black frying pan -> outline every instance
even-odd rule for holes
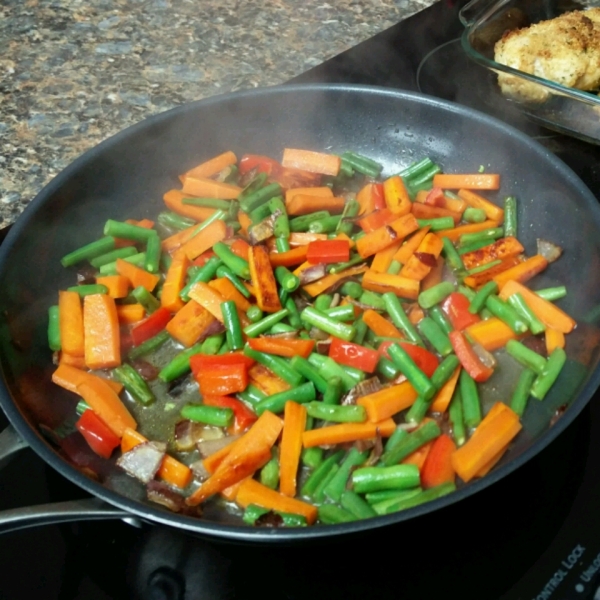
[[[0,440],[0,456],[27,444],[60,473],[96,497],[89,503],[72,503],[65,506],[5,514],[4,530],[43,522],[131,515],[209,536],[238,541],[284,542],[334,536],[379,528],[434,511],[461,500],[505,477],[546,447],[579,414],[600,383],[598,329],[583,320],[600,301],[600,210],[594,197],[574,173],[540,145],[515,130],[483,114],[429,97],[371,87],[318,85],[273,88],[212,98],[158,115],[124,131],[89,151],[53,180],[28,207],[0,248],[0,359],[4,382],[0,389],[0,402],[14,428],[4,432]],[[503,182],[497,201],[510,193],[519,196],[520,237],[530,255],[535,252],[535,239],[542,236],[564,247],[565,255],[535,282],[539,287],[566,284],[570,292],[560,305],[580,322],[568,339],[569,362],[552,392],[542,403],[531,400],[523,420],[523,431],[492,473],[439,500],[397,514],[338,526],[320,526],[300,530],[268,530],[245,527],[223,512],[197,519],[174,514],[146,502],[144,489],[113,467],[103,483],[93,480],[67,463],[39,433],[39,424],[55,427],[74,406],[73,396],[49,383],[53,368],[46,340],[46,310],[56,299],[56,290],[72,285],[73,275],[59,266],[59,257],[99,236],[106,218],[153,217],[162,207],[162,194],[178,183],[177,174],[224,150],[259,153],[279,157],[286,146],[338,152],[351,148],[383,163],[388,175],[427,155],[450,172],[475,172],[482,164],[490,171],[501,172]],[[508,397],[508,389],[488,389],[485,403]],[[566,413],[550,428],[549,422],[558,409],[567,405]]]

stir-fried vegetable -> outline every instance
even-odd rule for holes
[[[96,453],[107,459],[120,446],[119,466],[148,485],[149,498],[178,511],[216,501],[251,525],[296,527],[347,522],[402,510],[440,497],[493,469],[518,434],[530,395],[542,402],[558,377],[566,360],[565,337],[577,323],[552,302],[567,294],[561,286],[535,292],[527,283],[561,255],[561,249],[543,240],[540,253],[528,257],[518,238],[517,197],[506,197],[502,209],[480,192],[500,189],[500,174],[448,174],[428,158],[378,182],[383,166],[352,151],[337,155],[287,148],[280,163],[265,156],[223,153],[183,173],[182,188],[163,195],[168,211],[153,221],[106,221],[100,238],[62,257],[66,269],[86,261],[98,272],[94,281],[59,291],[57,304],[49,308],[48,344],[59,363],[52,380],[75,395],[72,423]],[[495,352],[502,350],[513,363],[512,391],[489,407],[478,384],[507,375],[497,370]],[[163,435],[144,436],[156,430],[157,410],[165,412]],[[168,486],[177,501],[164,502],[155,485]],[[146,411],[152,411],[153,429],[146,424]],[[527,344],[536,335],[543,344]]]

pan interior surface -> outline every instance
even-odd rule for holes
[[[50,183],[29,206],[0,249],[0,287],[1,365],[5,383],[0,390],[2,407],[18,431],[46,461],[87,491],[146,518],[209,535],[256,541],[330,535],[382,526],[418,515],[464,498],[506,475],[540,451],[580,412],[598,386],[599,329],[584,320],[600,301],[600,210],[593,195],[567,167],[531,139],[488,116],[438,100],[413,94],[359,86],[316,86],[281,87],[216,97],[158,115],[128,129],[86,153]],[[558,304],[579,322],[567,342],[568,363],[555,388],[543,402],[532,400],[523,420],[523,431],[492,474],[441,500],[395,515],[334,527],[315,527],[305,531],[264,531],[238,526],[233,518],[219,511],[199,519],[177,516],[146,502],[144,489],[113,466],[107,466],[105,485],[83,475],[61,458],[39,433],[39,426],[56,427],[74,409],[75,397],[50,383],[53,366],[46,335],[48,307],[57,303],[57,290],[73,285],[73,270],[60,267],[60,257],[100,236],[106,219],[152,218],[163,209],[162,194],[179,185],[178,174],[223,151],[233,150],[239,158],[246,152],[280,158],[285,147],[312,149],[334,153],[353,150],[382,163],[387,177],[427,155],[449,172],[477,172],[480,168],[501,174],[502,188],[491,197],[499,205],[508,194],[519,199],[519,235],[528,255],[536,254],[536,238],[545,238],[565,248],[563,257],[535,280],[535,288],[566,285],[569,294]],[[497,400],[509,401],[507,384],[491,383],[486,390],[487,406]],[[567,405],[563,418],[548,430],[548,424],[555,413]]]

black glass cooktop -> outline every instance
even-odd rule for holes
[[[70,524],[11,533],[0,537],[0,599],[5,600],[105,600],[109,599],[172,600],[253,598],[270,599],[429,599],[442,597],[481,600],[600,600],[600,400],[598,396],[553,444],[510,476],[471,498],[431,516],[342,543],[272,549],[211,543],[158,526],[137,527],[120,521]],[[485,73],[463,55],[457,40],[461,33],[457,4],[444,0],[294,79],[293,82],[365,83],[418,91],[471,106],[505,120],[539,140],[577,172],[595,194],[600,198],[599,148],[541,129],[503,103],[494,102],[485,92]],[[79,497],[82,493],[49,468],[31,452],[25,451],[0,473],[0,509]]]

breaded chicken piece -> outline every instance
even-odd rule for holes
[[[587,10],[566,13],[554,19],[543,21],[528,27],[507,32],[495,45],[495,61],[518,70],[559,83],[564,86],[585,90],[593,90],[600,87],[600,8],[592,8]],[[511,75],[498,73],[498,81],[504,95],[520,100],[538,102],[544,102],[550,94],[542,87]]]

